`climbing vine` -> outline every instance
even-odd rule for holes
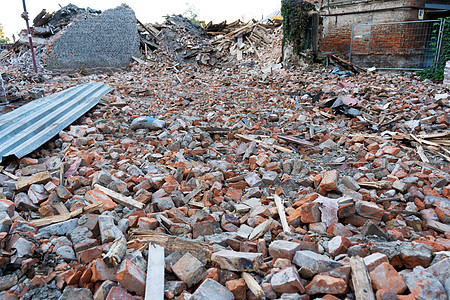
[[[424,69],[416,73],[423,79],[427,78],[436,81],[443,81],[444,77],[444,71],[446,62],[450,60],[450,17],[446,17],[444,23],[444,27],[443,31],[440,56],[437,62],[430,68]],[[440,23],[436,23],[432,25],[434,26],[433,33],[436,33],[439,29]],[[437,44],[436,38],[432,41],[433,49],[437,50],[438,45]]]
[[[308,22],[309,15],[307,14],[314,9],[314,5],[310,3],[303,0],[282,0],[281,5],[281,14],[283,18],[283,38],[282,42],[284,47],[287,40],[292,43],[295,51],[298,52],[303,48],[305,42],[304,40],[305,32]]]

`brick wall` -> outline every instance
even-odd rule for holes
[[[369,67],[374,62],[386,67],[401,68],[414,68],[424,66],[429,60],[429,50],[425,56],[425,46],[429,44],[429,24],[420,24],[364,26],[360,24],[412,21],[418,21],[419,6],[423,6],[424,0],[395,0],[391,1],[383,0],[324,0],[321,4],[320,13],[323,19],[319,42],[319,51],[326,54],[330,52],[348,60],[352,43],[352,61],[363,66]],[[428,0],[427,3],[447,3],[447,0]],[[354,38],[351,44],[353,28]]]
[[[375,23],[399,21],[412,20],[417,20],[417,10],[406,10],[378,11],[363,13],[357,13],[357,12],[391,8],[408,5],[411,1],[407,0],[387,1],[372,1],[365,3],[358,3],[359,1],[353,1],[349,0],[343,1],[336,1],[330,0],[330,6],[322,7],[321,14],[323,18],[323,23],[321,37],[319,43],[319,50],[322,52],[330,52],[347,58],[350,50],[351,35],[352,25],[363,23]],[[333,3],[340,3],[334,6]],[[347,14],[347,13],[356,12],[353,14]]]

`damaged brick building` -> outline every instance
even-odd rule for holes
[[[444,25],[444,21],[436,22],[431,21],[450,16],[450,3],[446,0],[397,0],[393,1],[379,0],[323,0],[316,2],[321,18],[321,25],[318,30],[319,40],[319,51],[324,54],[334,54],[365,67],[373,67],[391,69],[418,69],[430,66],[436,56],[439,43],[439,33]]]

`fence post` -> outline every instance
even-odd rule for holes
[[[351,41],[349,55],[349,62],[351,62],[352,50],[353,45],[354,29],[354,24],[355,26],[354,22],[352,25],[351,36]]]
[[[446,23],[446,19],[442,19],[440,23],[438,39],[437,44],[437,51],[435,59],[434,68],[435,69],[436,69],[439,63],[440,58],[441,48],[443,38],[443,34],[445,27]]]
[[[7,104],[8,102],[7,98],[6,91],[3,85],[3,80],[0,72],[0,104]]]

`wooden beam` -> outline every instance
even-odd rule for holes
[[[20,180],[15,184],[18,191],[23,191],[33,184],[42,184],[47,182],[51,180],[51,177],[49,172],[48,171],[44,171],[33,175],[34,176],[27,177]]]
[[[265,293],[262,288],[258,283],[253,277],[252,275],[246,272],[242,272],[242,277],[245,281],[247,285],[247,286],[257,298],[258,299],[265,297]]]
[[[274,194],[273,196],[274,198],[280,220],[283,228],[283,232],[290,235],[291,234],[292,234],[291,230],[287,222],[284,206],[282,202],[282,200],[278,195]]]
[[[385,181],[381,182],[358,182],[358,184],[362,187],[366,188],[383,189],[391,189],[392,187],[390,182],[388,181]]]
[[[3,171],[2,172],[3,174],[11,178],[12,179],[18,181],[16,180],[20,180],[20,178],[11,173],[7,172],[8,171],[3,170],[3,166],[1,167]]]
[[[158,37],[156,33],[152,31],[146,26],[137,19],[136,18],[137,23],[143,27],[155,40],[159,41],[161,38]],[[154,31],[158,31],[153,27],[152,25],[152,29],[154,29]]]
[[[244,26],[233,31],[213,41],[212,44],[214,44],[218,43],[218,41],[229,38],[230,37],[236,34],[239,34],[246,29],[250,27],[255,26],[255,24],[251,24]]]
[[[330,55],[331,58],[336,61],[348,67],[349,68],[351,68],[358,72],[366,73],[367,71],[366,69],[358,66],[339,57],[335,55]]]
[[[164,248],[160,246],[150,244],[148,250],[148,258],[147,273],[145,293],[145,300],[164,300],[164,275],[165,263]]]
[[[352,272],[352,281],[354,289],[356,300],[375,300],[374,293],[370,281],[368,272],[363,260],[361,257],[357,256],[358,257],[350,257],[350,264]]]
[[[268,144],[262,141],[263,140],[258,140],[251,137],[239,134],[235,134],[236,137],[246,141],[254,141],[257,143],[265,144],[278,150],[284,153],[293,153],[293,150],[289,149],[276,145]]]
[[[127,197],[121,194],[102,186],[98,184],[94,184],[94,188],[98,189],[107,195],[120,204],[130,208],[134,208],[142,210],[143,209],[145,205],[142,203],[135,200],[130,197]]]
[[[60,215],[69,214],[70,212],[67,208],[62,201],[53,199],[53,200],[50,201],[50,204]]]
[[[425,154],[423,147],[421,145],[417,145],[416,150],[417,148],[417,152],[419,156],[424,163],[429,163],[429,161]]]
[[[98,210],[102,208],[104,204],[103,202],[96,202],[96,203],[80,208],[79,208],[68,214],[59,215],[33,220],[29,223],[31,223],[38,227],[44,227],[49,225],[66,221],[75,217],[82,214],[92,212]]]
[[[314,143],[310,142],[306,140],[296,138],[287,136],[283,136],[279,135],[277,137],[286,141],[301,145],[301,146],[306,147],[313,147],[315,146]],[[335,117],[333,114],[333,118]]]

